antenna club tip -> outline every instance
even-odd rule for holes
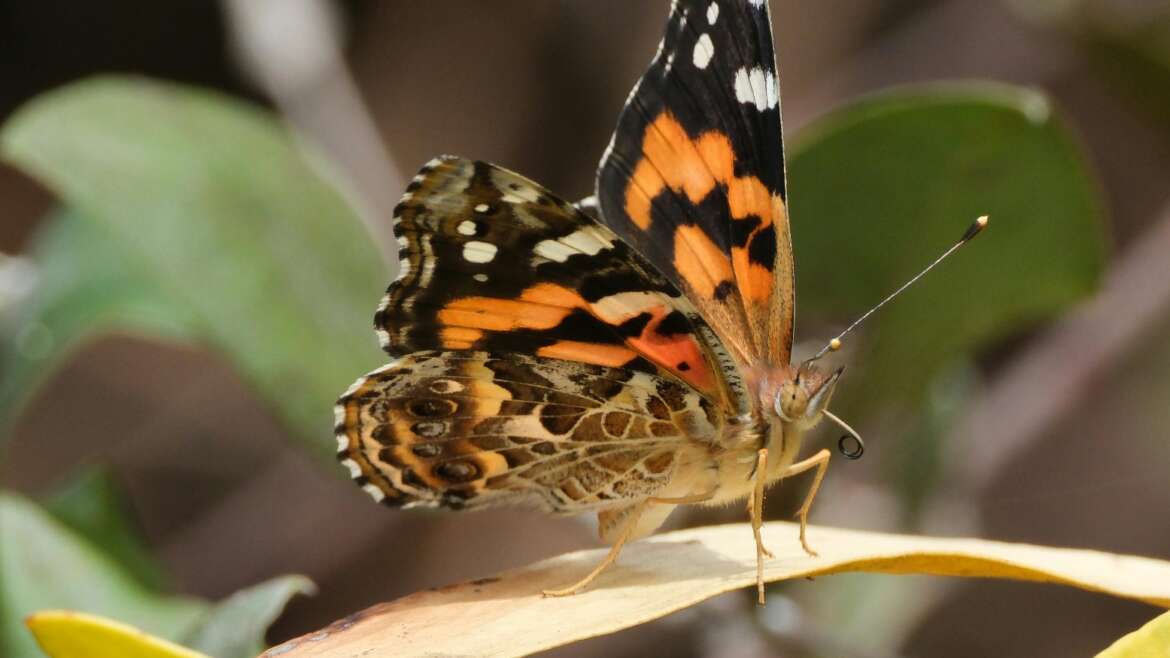
[[[833,338],[829,343],[829,349],[833,351],[837,351],[841,348],[842,344],[841,340],[837,338]]]
[[[989,225],[989,216],[984,215],[977,218],[968,228],[959,242],[965,242],[970,240],[980,233],[984,229]]]

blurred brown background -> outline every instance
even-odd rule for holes
[[[532,177],[569,198],[584,197],[625,95],[655,50],[668,4],[666,0],[349,2],[331,5],[345,60],[323,78],[305,74],[298,21],[268,23],[275,40],[260,66],[232,38],[249,19],[236,3],[119,1],[83,4],[58,1],[0,3],[0,120],[38,92],[102,71],[134,72],[213,87],[278,108],[346,173],[377,217],[397,199],[405,175],[439,152],[494,161]],[[389,512],[292,443],[254,395],[209,353],[112,336],[88,345],[41,391],[12,431],[0,469],[5,486],[36,495],[50,490],[83,463],[107,462],[130,495],[134,514],[179,591],[217,598],[276,573],[304,572],[321,586],[317,597],[297,600],[269,637],[275,642],[313,629],[359,608],[424,588],[487,574],[595,542],[588,523],[512,511],[460,515]],[[1100,45],[1105,37],[1137,30],[1168,13],[1167,2],[979,2],[972,0],[772,1],[787,135],[846,99],[895,84],[947,78],[989,78],[1045,89],[1077,129],[1102,182],[1118,264],[1170,220],[1170,116],[1160,99],[1168,90],[1127,87],[1125,62]],[[1075,390],[1058,390],[1057,418],[1004,440],[960,434],[951,447],[980,471],[954,496],[941,496],[914,527],[901,527],[877,461],[897,456],[898,435],[869,433],[872,455],[857,465],[836,460],[813,514],[814,523],[959,534],[1170,557],[1170,440],[1170,315],[1161,311],[1085,374],[1079,349],[1061,355]],[[746,595],[732,594],[643,627],[557,650],[555,655],[804,656],[1064,656],[1090,654],[1155,614],[1146,606],[1049,586],[860,576],[788,584],[759,612]],[[54,200],[34,183],[0,165],[0,249],[17,254]],[[1003,346],[982,363],[990,391],[1049,336],[1044,329]],[[332,72],[349,68],[385,151],[345,118],[345,84]],[[675,524],[742,520],[739,509],[674,519]],[[796,498],[790,489],[771,499],[771,517],[791,515]],[[796,254],[798,262],[829,254]]]

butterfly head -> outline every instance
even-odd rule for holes
[[[782,422],[795,425],[801,430],[809,429],[819,422],[828,405],[843,368],[830,372],[821,370],[810,364],[806,363],[795,369],[790,369],[779,380],[779,384],[772,393],[771,405],[774,412]]]
[[[774,382],[773,386],[765,386],[760,389],[761,401],[770,405],[773,413],[784,426],[803,432],[812,428],[823,418],[827,418],[848,433],[839,439],[838,448],[842,455],[850,459],[858,459],[864,452],[864,443],[860,435],[846,423],[827,409],[837,383],[843,371],[842,367],[830,372],[819,369],[813,365],[815,357],[795,368],[789,367],[774,373],[774,377],[765,380]]]

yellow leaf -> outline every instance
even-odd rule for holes
[[[1097,658],[1170,658],[1170,613],[1164,613],[1138,629],[1122,637],[1101,653],[1097,654]]]
[[[43,651],[51,658],[209,658],[203,654],[154,636],[134,627],[102,617],[80,612],[60,610],[45,610],[26,617],[26,624],[32,632]]]
[[[685,530],[656,536],[627,546],[617,564],[583,593],[565,598],[542,598],[539,591],[571,584],[590,570],[603,557],[605,550],[582,551],[556,557],[493,577],[417,593],[361,611],[322,629],[270,649],[265,658],[288,658],[360,656],[364,658],[439,655],[516,656],[524,655],[648,622],[727,591],[755,584],[755,549],[747,525],[728,525]],[[777,556],[765,563],[765,579],[773,581],[853,571],[1002,578],[1059,583],[1170,608],[1170,562],[1090,551],[966,539],[945,539],[809,527],[809,542],[821,555],[809,558],[800,548],[795,524],[775,522],[764,525],[764,541]]]

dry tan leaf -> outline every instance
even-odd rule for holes
[[[492,577],[418,593],[356,613],[317,632],[294,639],[267,651],[264,658],[456,656],[517,656],[628,628],[755,582],[755,554],[749,526],[738,524],[685,530],[656,536],[627,546],[618,563],[585,592],[566,598],[542,598],[540,590],[567,585],[587,573],[604,555],[604,549],[565,554]],[[1170,562],[1091,551],[967,539],[946,539],[809,527],[809,541],[821,556],[809,557],[800,548],[795,524],[774,522],[764,526],[765,541],[777,556],[766,563],[765,578],[772,581],[853,571],[1003,578],[1058,583],[1170,608]]]

